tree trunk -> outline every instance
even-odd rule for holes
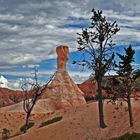
[[[26,121],[24,131],[25,134],[28,128],[29,120],[30,114],[32,112],[27,113],[26,117]]]
[[[107,127],[104,121],[104,117],[103,106],[102,93],[102,80],[98,80],[97,83],[98,81],[98,102],[99,116],[99,122],[100,128],[106,128]]]
[[[128,95],[127,99],[128,107],[129,115],[129,119],[130,127],[133,127],[133,118],[132,111],[131,102],[130,95]]]

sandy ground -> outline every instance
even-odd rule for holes
[[[132,132],[140,132],[140,101],[135,101],[134,100],[133,105],[134,127],[130,129],[129,126],[129,120],[127,108],[125,104],[124,104],[118,108],[118,105],[106,104],[106,102],[104,103],[105,111],[105,121],[108,127],[104,129],[100,129],[99,127],[98,118],[98,109],[97,102],[95,102],[75,108],[73,108],[65,110],[61,110],[54,112],[50,113],[40,112],[34,111],[34,114],[32,114],[31,119],[35,124],[34,128],[29,129],[27,133],[11,138],[11,140],[107,140],[111,138],[112,137],[121,135],[129,131]],[[3,128],[6,128],[10,130],[10,134],[13,135],[18,134],[19,132],[20,127],[24,124],[25,118],[25,114],[21,111],[18,109],[19,112],[15,111],[9,109],[4,111],[4,109],[0,111],[0,131],[1,133]],[[60,121],[41,128],[37,128],[40,126],[41,122],[48,120],[56,116],[63,116],[63,119]],[[14,110],[16,110],[15,107]]]

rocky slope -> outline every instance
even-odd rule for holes
[[[124,103],[123,106],[119,106],[119,102],[118,105],[107,104],[105,100],[104,105],[105,117],[105,121],[107,125],[107,128],[103,129],[99,129],[98,116],[98,112],[97,108],[98,106],[97,102],[94,102],[86,105],[86,104],[79,107],[66,109],[67,110],[60,110],[59,112],[55,112],[48,115],[49,114],[41,113],[36,113],[32,115],[32,120],[35,124],[33,128],[29,129],[27,133],[12,138],[11,140],[46,140],[44,139],[51,140],[109,140],[110,138],[122,135],[128,132],[132,133],[133,132],[140,132],[140,101],[134,101],[132,105],[133,107],[134,123],[134,127],[132,128],[129,127],[129,119],[127,107],[126,107]],[[6,112],[8,113],[4,115],[2,112],[0,115],[0,123],[2,124],[2,128],[4,127],[9,129],[12,134],[10,135],[18,134],[20,128],[24,123],[24,118],[25,118],[24,114],[17,113],[13,112]],[[57,116],[63,116],[63,119],[61,121],[47,125],[41,128],[39,128],[40,124]],[[119,107],[118,109],[116,108]],[[18,117],[18,122],[17,120]]]
[[[77,84],[80,89],[84,94],[85,99],[87,97],[93,97],[97,96],[98,92],[98,86],[96,80],[94,78],[90,78],[84,82],[80,84]],[[107,96],[107,94],[105,90],[106,89],[101,90],[103,91],[103,96]],[[104,80],[104,84],[105,86],[105,82]]]
[[[19,102],[23,100],[23,92],[21,91],[15,91],[10,89],[4,88],[0,88],[0,107],[2,107],[14,104]]]
[[[81,91],[83,91],[84,95],[84,97],[95,97],[98,93],[97,94],[98,88],[98,86],[96,80],[93,78],[89,78],[89,79],[82,83],[81,84],[77,84]],[[102,87],[103,95],[105,98],[108,94],[106,90],[106,87],[109,86],[109,82],[110,76],[105,76],[103,79],[103,85]],[[140,83],[140,78],[138,79],[137,80],[134,85],[135,85],[136,88],[133,90],[132,97],[138,98],[136,97],[138,96],[139,98],[140,94],[140,85],[139,87]]]

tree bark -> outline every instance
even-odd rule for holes
[[[133,127],[133,120],[132,109],[130,96],[129,94],[127,98],[128,107],[129,115],[129,119],[130,127]]]
[[[99,116],[99,122],[100,128],[106,128],[107,126],[104,121],[104,115],[103,106],[103,102],[102,98],[103,100],[102,95],[102,80],[98,80],[97,83],[98,81],[98,102]]]
[[[25,126],[24,133],[26,133],[28,128],[29,120],[29,119],[31,112],[30,112],[28,113],[27,113],[26,117],[26,121]]]

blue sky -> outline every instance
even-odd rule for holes
[[[70,59],[67,67],[69,72],[73,79],[77,82],[81,82],[88,78],[90,73],[86,70],[83,72],[78,72],[81,68],[72,65],[72,61],[76,59],[81,57],[77,51],[78,44],[77,43],[77,37],[76,33],[81,31],[81,29],[86,27],[90,24],[91,8],[102,10],[104,14],[110,22],[116,20],[118,24],[121,29],[118,34],[113,38],[118,47],[120,52],[123,53],[123,47],[127,47],[131,43],[136,51],[135,57],[135,61],[134,65],[139,67],[140,63],[140,58],[139,60],[140,52],[140,0],[134,0],[133,1],[127,0],[116,0],[118,1],[110,0],[70,0],[72,1],[64,0],[0,0],[0,57],[1,55],[0,64],[0,74],[11,80],[28,77],[32,77],[35,64],[39,70],[39,75],[40,79],[45,81],[56,69],[56,55],[55,50],[58,45],[64,44],[69,46],[70,52]]]

